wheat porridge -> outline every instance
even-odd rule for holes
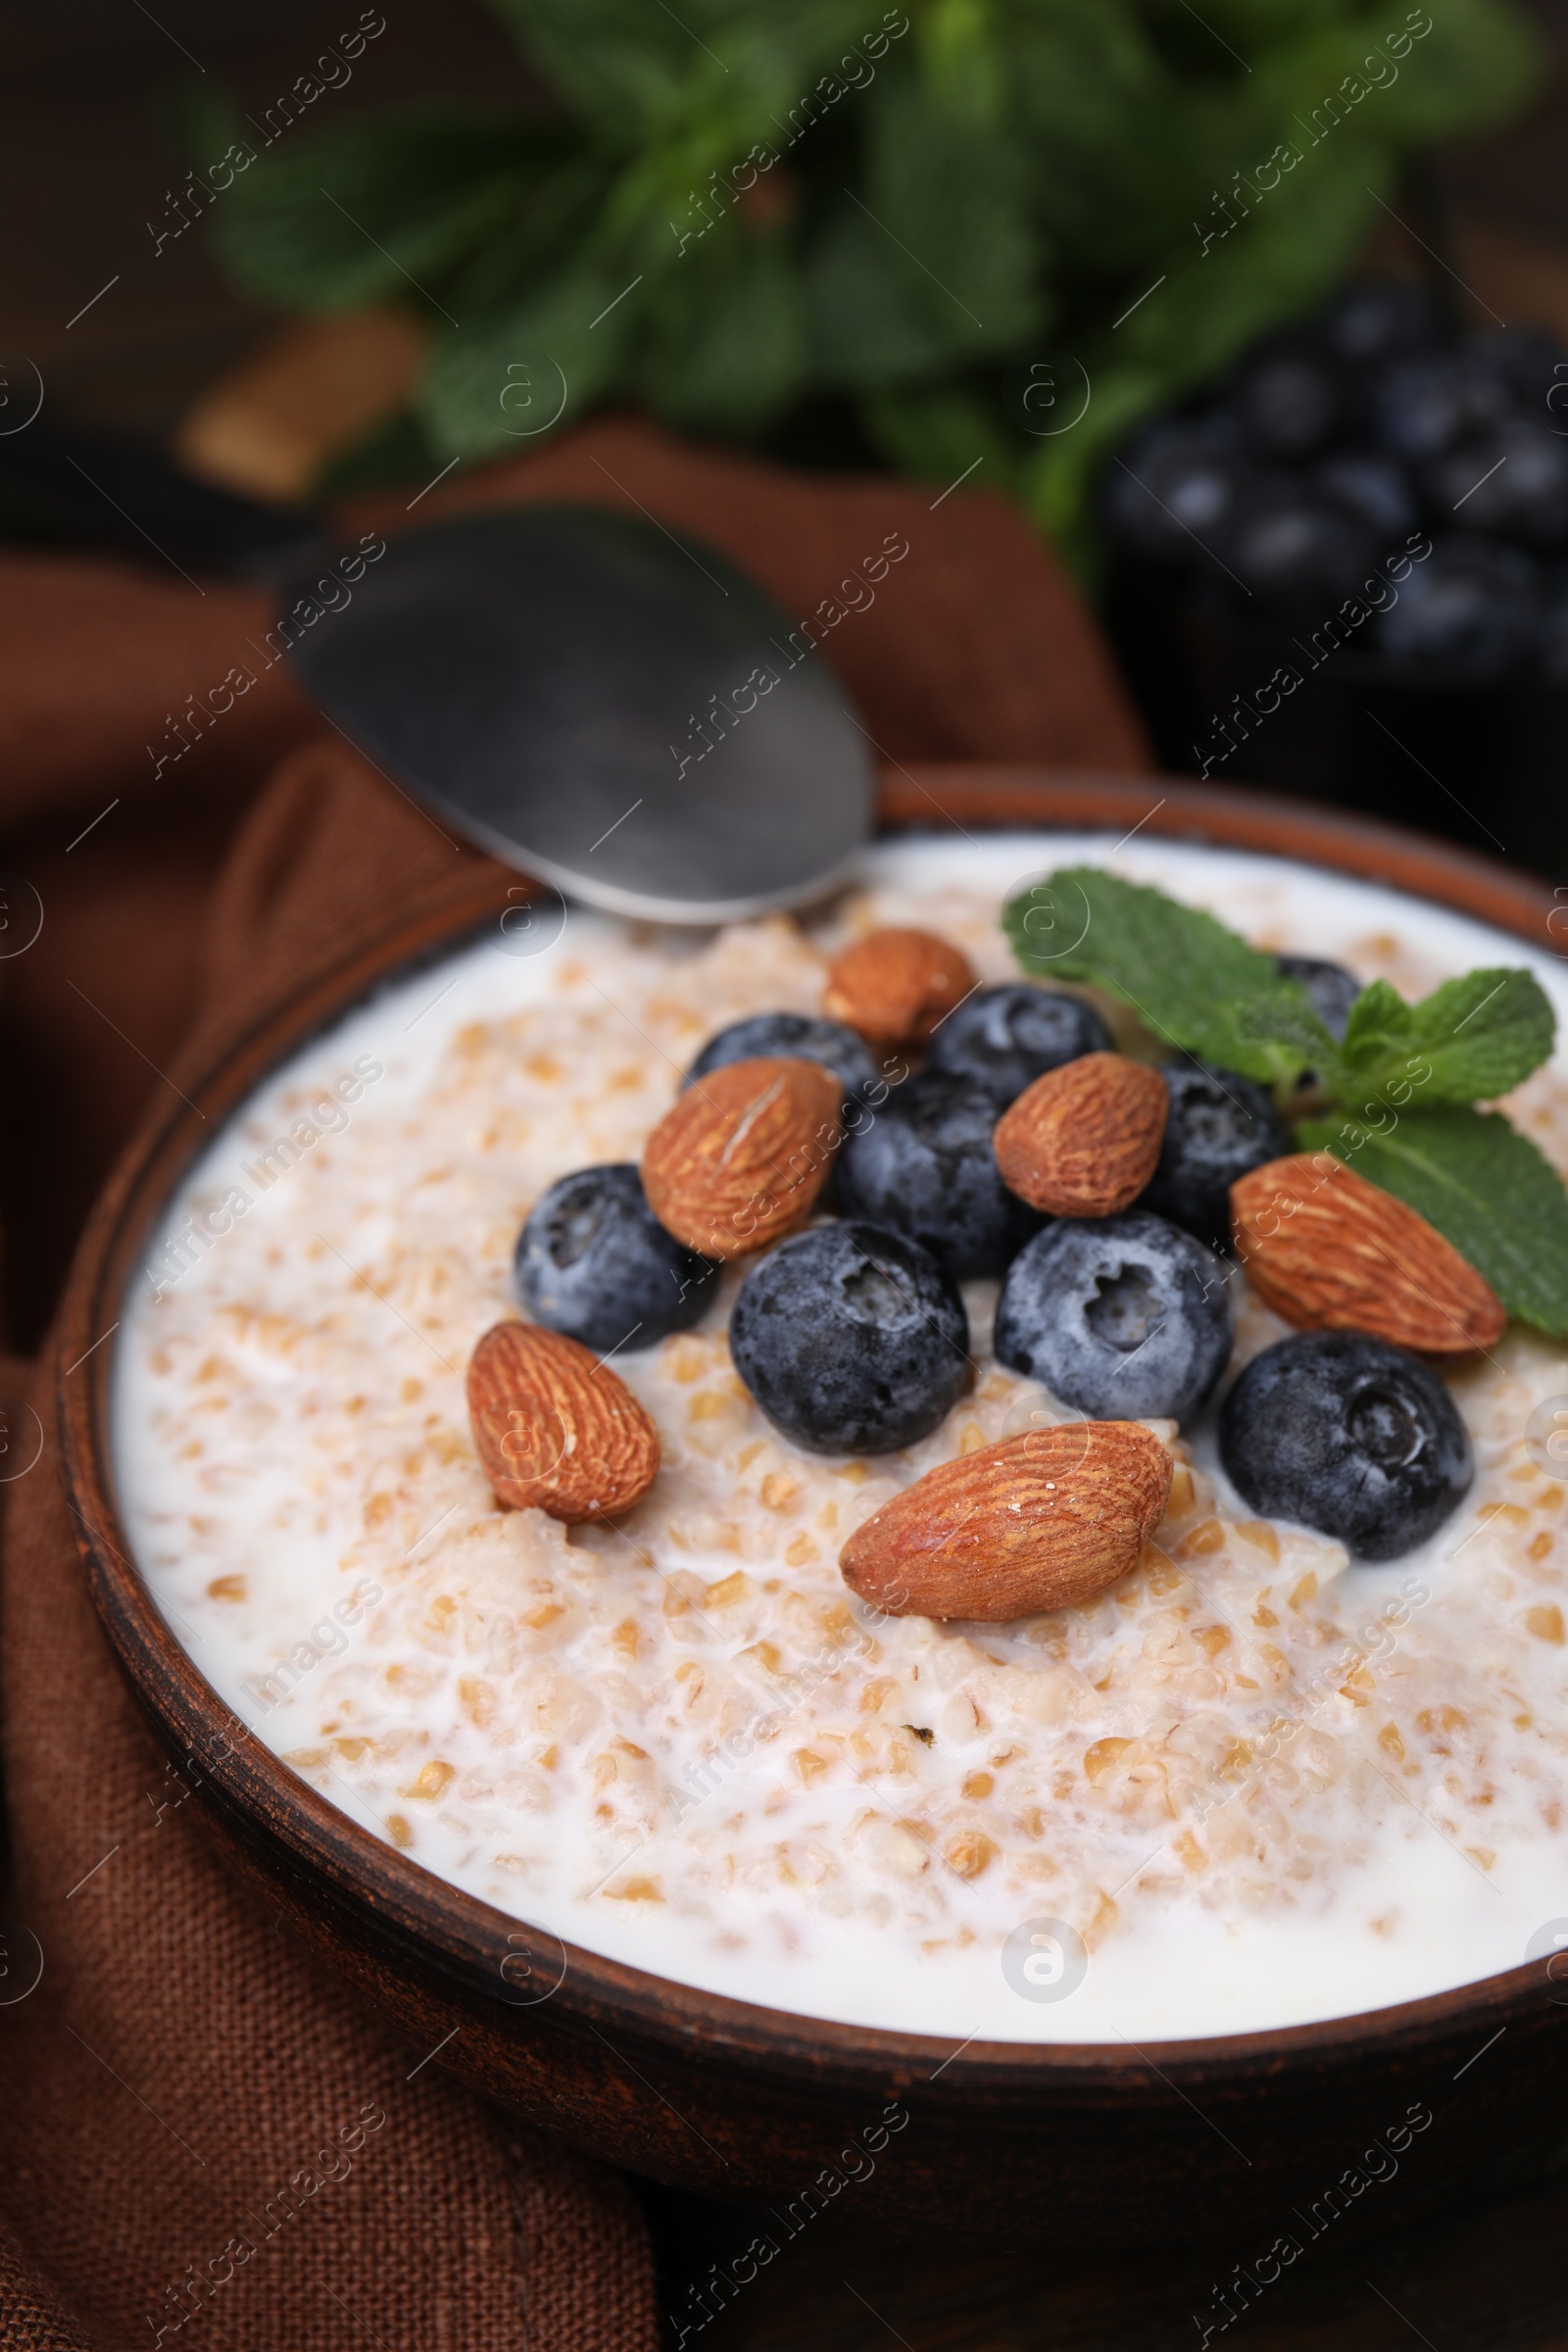
[[[217,1138],[172,1209],[118,1335],[114,1396],[117,1482],[136,1556],[158,1604],[222,1700],[317,1790],[426,1869],[568,1941],[704,1988],[818,2017],[969,2038],[1148,2041],[1298,2023],[1426,1994],[1517,1964],[1540,1923],[1568,1912],[1568,1494],[1529,1432],[1568,1386],[1568,1348],[1514,1322],[1490,1349],[1441,1366],[1473,1448],[1473,1481],[1437,1527],[1398,1556],[1368,1562],[1311,1527],[1250,1507],[1220,1463],[1217,1407],[1237,1370],[1289,1331],[1244,1276],[1230,1281],[1235,1353],[1201,1410],[1147,1418],[1174,1458],[1167,1511],[1131,1570],[1088,1601],[993,1623],[888,1614],[846,1585],[840,1548],[916,1477],[1069,1410],[992,1351],[997,1279],[963,1281],[973,1374],[932,1430],[890,1452],[819,1453],[790,1440],[738,1378],[725,1329],[748,1260],[724,1267],[695,1324],[612,1360],[658,1430],[662,1464],[647,1495],[616,1520],[577,1525],[497,1503],[470,1434],[464,1376],[478,1339],[514,1307],[517,1232],[546,1187],[588,1164],[636,1161],[704,1040],[750,1013],[820,1011],[826,958],[861,928],[917,924],[956,944],[986,983],[1019,978],[997,911],[1020,877],[1082,858],[1213,911],[1257,946],[1334,958],[1412,999],[1479,963],[1531,968],[1560,1013],[1568,986],[1551,957],[1387,891],[1270,860],[1152,842],[1017,836],[884,844],[818,930],[780,917],[710,934],[664,933],[576,911],[531,956],[480,942],[380,994],[308,1048]],[[1022,1998],[1002,1955],[1022,1922],[1068,1922],[1089,1961],[1069,1998]],[[1568,1167],[1568,1062],[1531,1077],[1508,1106],[1558,1168]]]

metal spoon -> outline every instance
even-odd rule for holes
[[[448,519],[393,539],[335,610],[325,611],[299,637],[292,658],[302,683],[331,720],[394,779],[487,851],[574,897],[624,915],[697,924],[737,919],[817,899],[848,874],[871,828],[872,779],[864,741],[848,712],[846,693],[758,589],[708,546],[602,510],[533,507]]]

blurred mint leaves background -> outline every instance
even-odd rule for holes
[[[1431,11],[1374,0],[490,0],[556,104],[533,114],[436,102],[343,125],[302,123],[265,148],[240,117],[201,94],[184,108],[184,138],[198,170],[235,143],[255,156],[214,206],[209,229],[223,266],[249,291],[299,312],[401,304],[432,333],[412,420],[438,465],[529,447],[518,429],[552,415],[565,378],[559,429],[609,404],[634,405],[673,427],[807,463],[879,462],[946,485],[984,458],[984,483],[1008,490],[1076,562],[1089,550],[1089,495],[1099,466],[1134,423],[1210,377],[1262,331],[1309,310],[1352,264],[1413,153],[1499,119],[1527,96],[1539,61],[1533,36],[1506,0],[1433,0]],[[1029,431],[1018,389],[1030,367],[1070,353],[1094,387],[1081,422],[1048,438]],[[1266,168],[1283,143],[1301,157],[1269,188]]]

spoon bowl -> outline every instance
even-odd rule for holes
[[[577,899],[626,916],[701,924],[735,920],[820,898],[845,878],[871,830],[873,784],[869,760],[843,688],[759,590],[713,550],[622,515],[590,509],[535,507],[448,519],[395,538],[349,604],[300,641],[292,656],[302,685],[345,735],[391,777],[483,849]]]

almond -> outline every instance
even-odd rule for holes
[[[1277,1314],[1298,1328],[1355,1330],[1428,1354],[1458,1354],[1493,1346],[1505,1328],[1506,1311],[1480,1273],[1417,1212],[1324,1151],[1282,1157],[1250,1172],[1232,1186],[1230,1197],[1236,1249],[1254,1290]]]
[[[630,1508],[650,1490],[661,1463],[658,1431],[642,1406],[615,1373],[576,1341],[518,1320],[506,1320],[487,1331],[472,1352],[467,1375],[467,1397],[471,1428],[481,1463],[499,1501],[513,1507],[539,1506],[556,1519],[575,1523],[612,1517]]]
[[[890,927],[872,931],[845,950],[831,964],[823,996],[823,1012],[855,1028],[875,1046],[922,1044],[951,1010],[977,987],[977,977],[964,954],[937,935],[917,929]]]
[[[648,1200],[658,1221],[683,1244],[714,1259],[729,1261],[777,1238],[807,1217],[825,1180],[839,1140],[842,1082],[820,1062],[796,1057],[753,1057],[711,1070],[685,1090],[658,1125],[645,1148],[641,1170]]]
[[[1142,1193],[1156,1169],[1170,1100],[1159,1072],[1110,1052],[1082,1055],[1036,1079],[1003,1115],[994,1133],[994,1150],[1004,1183],[1032,1206],[1053,1215],[1097,1218],[1119,1212]]]
[[[856,1532],[840,1552],[840,1570],[855,1592],[892,1614],[999,1622],[1086,1601],[1135,1566],[1143,1544],[1164,1515],[1173,1470],[1172,1458],[1145,1424],[1123,1421],[1069,1423],[1024,1434],[937,1467],[880,1509]]]

